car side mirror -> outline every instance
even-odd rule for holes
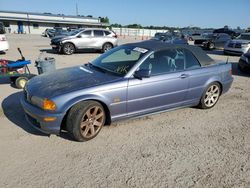
[[[82,38],[82,36],[80,35],[78,35],[77,38]]]
[[[135,71],[134,76],[136,78],[142,80],[142,78],[149,78],[151,74],[151,70],[147,69],[140,69],[142,70]]]

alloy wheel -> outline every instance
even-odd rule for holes
[[[89,108],[83,116],[82,119],[80,126],[82,136],[86,138],[90,138],[96,135],[100,130],[104,122],[105,118],[105,114],[103,110],[99,106],[95,106],[90,108]]]
[[[71,44],[65,44],[64,48],[64,52],[67,54],[72,54],[74,51],[74,46]]]
[[[204,102],[207,107],[213,107],[211,106],[215,105],[219,98],[220,93],[220,89],[218,85],[211,85],[207,90],[205,95]]]

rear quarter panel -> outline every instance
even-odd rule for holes
[[[232,76],[228,73],[231,69],[231,64],[217,64],[209,66],[200,68],[201,69],[190,70],[189,75],[190,75],[189,82],[189,90],[186,98],[186,102],[187,104],[191,103],[195,104],[199,103],[203,93],[205,90],[211,83],[216,82],[220,83],[222,86],[222,93],[226,92],[230,87],[228,84],[231,85],[232,80]]]

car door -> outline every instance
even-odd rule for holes
[[[81,32],[74,40],[74,42],[77,48],[80,49],[85,49],[92,48],[93,46],[93,37],[92,30],[88,30]]]
[[[170,108],[181,106],[186,96],[188,88],[188,76],[184,70],[184,60],[182,56],[182,52],[175,49],[167,50],[156,52],[151,55],[141,64],[138,70],[144,69],[148,69],[151,71],[151,75],[149,78],[145,78],[139,79],[132,77],[129,80],[128,85],[127,106],[128,116],[141,115],[146,113],[150,113]]]
[[[210,67],[212,68],[205,67],[207,68],[202,68],[199,62],[195,56],[194,57],[193,53],[186,49],[184,49],[185,63],[185,71],[189,76],[189,78],[188,91],[183,105],[193,105],[198,104],[204,91],[204,87],[211,76],[212,73],[213,75],[214,69],[214,68]]]
[[[93,46],[97,49],[101,49],[103,44],[104,44],[104,34],[103,30],[93,30],[93,36],[94,34],[93,42]]]

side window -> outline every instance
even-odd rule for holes
[[[104,31],[105,35],[107,36],[111,34],[109,31]]]
[[[96,37],[100,36],[104,36],[103,31],[101,30],[94,30],[94,36],[98,36]]]
[[[140,65],[139,69],[148,69],[151,71],[151,75],[157,75],[167,73],[175,72],[179,71],[184,70],[184,54],[182,49],[168,49],[170,50],[165,50],[156,52],[154,53],[149,57]]]
[[[91,36],[92,31],[90,30],[88,30],[81,33],[82,38],[83,37],[86,37]]]
[[[186,65],[186,69],[193,69],[198,68],[200,67],[200,63],[199,62],[196,58],[190,51],[185,49],[184,51],[185,53],[185,59]]]

